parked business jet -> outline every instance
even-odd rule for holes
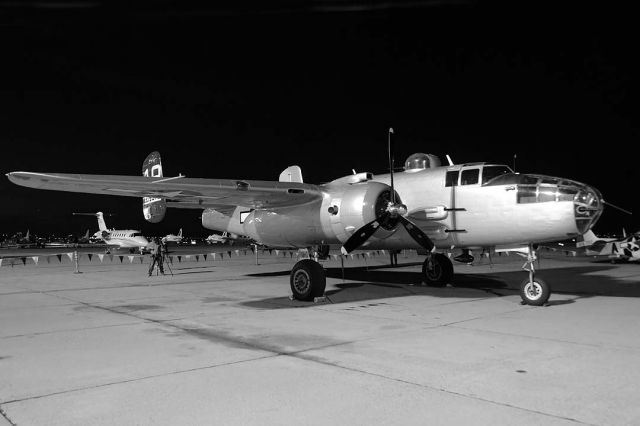
[[[126,229],[120,230],[112,229],[108,229],[105,222],[103,212],[99,212],[95,213],[72,213],[75,215],[87,215],[96,216],[99,230],[91,236],[91,240],[104,242],[107,246],[122,249],[129,249],[130,253],[136,251],[143,252],[149,242],[142,234],[139,230]]]
[[[162,242],[166,244],[167,243],[171,242],[175,243],[179,243],[182,241],[183,237],[182,233],[182,229],[181,227],[177,235],[171,234],[165,235],[167,236],[162,237]]]
[[[295,248],[310,252],[311,256],[296,263],[290,274],[290,286],[294,298],[301,300],[311,300],[324,294],[326,283],[325,271],[316,259],[328,248],[341,247],[346,254],[357,248],[394,250],[416,249],[425,255],[422,278],[428,285],[441,286],[453,282],[453,264],[443,251],[455,248],[463,253],[457,259],[466,263],[472,259],[470,249],[526,252],[528,276],[522,282],[519,292],[524,304],[541,305],[547,302],[551,290],[547,283],[534,274],[537,244],[576,237],[588,231],[601,216],[605,203],[599,191],[593,187],[573,180],[536,174],[517,174],[505,165],[482,163],[452,164],[442,167],[438,157],[417,152],[406,160],[403,172],[395,173],[392,143],[393,128],[388,130],[389,173],[374,176],[370,173],[356,173],[319,185],[303,183],[300,167],[290,166],[281,173],[279,181],[196,179],[183,176],[163,177],[159,152],[152,152],[143,163],[143,176],[86,175],[51,173],[13,172],[6,174],[12,183],[33,188],[111,195],[143,197],[143,213],[146,220],[155,224],[162,220],[168,207],[201,209],[203,226],[208,229],[245,235],[266,246]]]

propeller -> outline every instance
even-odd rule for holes
[[[388,135],[388,150],[390,177],[390,200],[388,201],[383,213],[374,220],[366,224],[353,233],[342,246],[341,250],[343,254],[347,254],[354,250],[366,242],[382,224],[389,225],[395,225],[400,222],[412,238],[424,248],[430,252],[435,248],[434,244],[424,232],[412,222],[404,216],[407,214],[407,207],[396,199],[396,193],[394,187],[394,181],[393,172],[394,168],[393,145],[391,135],[395,132],[390,127]]]

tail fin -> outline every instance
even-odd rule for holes
[[[302,173],[300,167],[296,165],[290,166],[280,173],[279,178],[279,182],[292,182],[303,183]]]
[[[98,223],[99,230],[102,231],[107,231],[108,229],[105,222],[103,214],[103,212],[97,212],[96,215]]]
[[[147,197],[143,197],[143,214],[146,221],[153,223],[157,223],[163,220],[166,212],[166,200],[163,198]],[[142,165],[142,175],[146,177],[162,177],[163,175],[160,153],[155,151],[147,156]]]
[[[85,234],[83,238],[83,239],[87,239],[88,241],[90,234],[90,233],[89,229],[87,229]]]
[[[28,229],[26,234],[25,236],[25,240],[28,241],[29,241],[30,237],[30,230]]]
[[[181,227],[177,236],[180,237],[182,237],[182,229]]]
[[[583,247],[588,247],[593,245],[599,240],[592,230],[588,230],[587,232],[577,238],[576,245],[576,247],[580,248]]]

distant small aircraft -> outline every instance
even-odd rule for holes
[[[2,242],[1,246],[7,248],[28,248],[39,247],[44,244],[40,242],[35,238],[30,235],[30,230],[27,230],[26,234],[23,235],[22,232],[18,232],[10,238]]]
[[[577,239],[576,247],[584,247],[586,256],[605,256],[611,260],[611,262],[622,261],[635,262],[640,260],[640,231],[629,235],[623,230],[623,234],[622,238],[612,238],[598,237],[591,229]]]
[[[171,234],[165,235],[167,236],[162,237],[162,242],[166,244],[170,242],[179,243],[182,241],[183,237],[182,233],[182,229],[181,227],[177,235]]]
[[[438,157],[432,154],[416,153],[407,158],[403,172],[395,173],[392,143],[393,129],[389,129],[388,140],[389,173],[374,176],[371,172],[355,173],[321,184],[303,183],[300,166],[290,166],[281,173],[279,181],[187,178],[183,175],[163,177],[159,152],[152,152],[143,162],[141,176],[13,172],[6,174],[11,182],[31,188],[143,198],[143,215],[148,222],[157,223],[163,219],[168,207],[202,210],[202,225],[207,229],[244,235],[265,246],[298,249],[310,255],[295,264],[290,273],[290,286],[294,299],[311,301],[325,293],[326,272],[318,260],[325,250],[336,247],[347,253],[359,248],[374,250],[393,250],[414,249],[426,256],[422,269],[422,280],[431,286],[443,286],[453,281],[453,263],[443,252],[455,248],[463,253],[453,259],[466,263],[472,262],[471,250],[510,251],[525,252],[527,277],[520,284],[520,295],[524,304],[542,305],[547,302],[552,288],[536,275],[534,268],[538,244],[576,237],[588,231],[600,217],[606,203],[598,190],[589,185],[569,179],[536,174],[520,174],[503,164],[473,163],[441,165]]]
[[[228,243],[231,245],[238,239],[241,237],[237,234],[233,233],[229,233],[225,231],[221,234],[217,234],[215,233],[208,236],[205,240],[206,243],[211,244],[223,244]]]
[[[112,229],[108,229],[105,222],[103,212],[99,212],[95,213],[72,213],[75,215],[88,215],[95,216],[97,219],[99,229],[90,239],[103,241],[108,247],[112,247],[124,249],[129,249],[130,252],[137,250],[141,252],[149,245],[149,241],[145,238],[139,230],[126,229],[120,230]]]

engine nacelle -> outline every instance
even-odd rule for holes
[[[243,233],[261,243],[272,246],[305,247],[310,245],[333,244],[340,244],[347,240],[356,230],[375,219],[385,212],[391,197],[391,188],[383,183],[367,181],[353,184],[328,184],[321,187],[325,194],[322,200],[302,205],[270,210],[253,210],[243,222]],[[391,232],[382,230],[376,233],[377,239],[389,236]],[[395,224],[382,223],[382,228],[394,229]]]

